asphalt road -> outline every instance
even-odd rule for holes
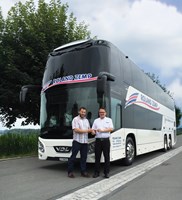
[[[127,184],[123,187],[118,188],[117,190],[102,198],[104,200],[104,199],[111,200],[121,200],[119,199],[126,200],[178,200],[182,199],[182,153],[179,153],[179,154],[160,165],[144,175]]]
[[[81,188],[92,185],[97,182],[104,179],[101,177],[97,179],[81,177],[79,171],[79,163],[76,164],[75,172],[76,178],[74,179],[67,178],[67,163],[52,161],[41,161],[34,157],[29,158],[15,159],[0,161],[0,200],[54,200],[71,193]],[[182,170],[181,157],[182,159],[182,154],[180,153],[163,164],[159,166],[121,187],[102,198],[105,199],[109,199],[116,200],[120,199],[124,200],[131,199],[133,200],[138,199],[148,200],[153,199],[154,200],[170,199],[170,191],[176,199],[182,199],[182,193],[179,192],[182,188],[182,175],[178,174]],[[132,166],[128,167],[123,166],[121,162],[115,162],[111,164],[111,177],[119,173],[134,167],[159,156],[165,154],[161,151],[157,151],[152,153],[137,157],[137,158]],[[182,145],[182,136],[179,136],[176,148]],[[89,164],[88,169],[90,174],[93,174],[93,164]]]

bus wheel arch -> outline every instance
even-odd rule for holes
[[[123,159],[124,163],[124,165],[128,166],[132,164],[136,155],[136,142],[134,134],[129,134],[126,139],[125,148],[125,158]]]

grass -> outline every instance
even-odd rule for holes
[[[11,133],[4,134],[0,136],[0,158],[14,157],[23,156],[33,155],[37,155],[38,134],[36,133],[25,134],[21,133],[13,133],[9,132]]]

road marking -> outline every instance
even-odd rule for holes
[[[151,160],[136,166],[125,171],[119,173],[112,176],[108,179],[104,179],[98,182],[91,185],[85,187],[74,192],[57,199],[58,200],[71,200],[69,199],[76,200],[96,200],[105,196],[109,194],[118,188],[133,180],[138,177],[171,158],[181,152],[182,152],[182,146],[178,148],[177,148],[166,153]]]

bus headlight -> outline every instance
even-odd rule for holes
[[[45,149],[43,144],[41,143],[43,142],[38,141],[38,148],[43,154],[45,151]]]
[[[95,152],[95,141],[88,144],[88,154],[91,154]]]

